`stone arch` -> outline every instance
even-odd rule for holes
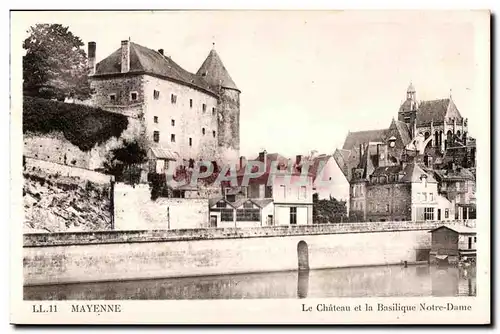
[[[309,270],[309,260],[308,249],[308,245],[304,240],[300,240],[297,246],[298,265],[298,269],[301,270]]]

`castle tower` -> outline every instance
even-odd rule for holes
[[[240,142],[240,91],[228,73],[215,49],[212,49],[198,71],[197,75],[204,77],[207,82],[219,91],[219,98],[217,111],[218,113],[218,137],[219,159],[222,163],[237,163],[239,158]]]

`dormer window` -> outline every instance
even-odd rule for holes
[[[114,94],[109,94],[109,99],[111,102],[115,102],[116,100],[116,94],[112,93]]]

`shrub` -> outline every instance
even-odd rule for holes
[[[119,114],[113,113],[97,108],[76,104],[67,103],[25,96],[23,102],[23,133],[31,132],[35,133],[46,134],[57,131],[62,132],[65,138],[83,151],[88,151],[96,145],[101,144],[113,137],[119,138],[122,133],[128,126],[128,118]]]

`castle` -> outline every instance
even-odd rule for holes
[[[229,74],[216,51],[212,49],[196,74],[188,72],[163,53],[163,49],[153,50],[128,40],[122,40],[121,47],[98,63],[96,63],[96,42],[88,42],[88,51],[91,86],[94,92],[91,103],[100,108],[125,115],[140,124],[141,136],[152,153],[151,159],[175,160],[185,164],[200,160],[214,161],[218,163],[236,163],[239,157],[240,141],[239,121],[240,117],[240,91]]]

